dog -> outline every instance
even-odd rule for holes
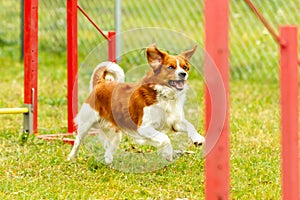
[[[199,134],[193,125],[185,119],[183,106],[186,98],[186,92],[188,88],[187,81],[189,74],[190,66],[189,61],[197,49],[197,44],[193,49],[185,51],[178,55],[170,55],[166,52],[158,49],[155,44],[146,47],[146,56],[150,69],[139,83],[124,83],[124,72],[120,66],[112,62],[104,62],[100,64],[94,69],[90,82],[90,93],[81,108],[74,121],[77,126],[77,135],[72,149],[67,160],[75,160],[77,156],[80,145],[91,128],[97,128],[97,134],[105,150],[104,159],[107,164],[112,163],[114,154],[121,141],[122,133],[126,133],[133,137],[137,144],[145,144],[154,146],[158,148],[162,157],[168,161],[172,161],[173,157],[173,150],[171,142],[168,136],[161,131],[167,130],[168,131],[187,132],[188,136],[197,147],[205,143],[205,138]]]

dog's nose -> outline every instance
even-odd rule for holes
[[[182,78],[186,78],[184,77],[188,74],[184,72],[180,72],[182,73],[179,73],[179,77]]]

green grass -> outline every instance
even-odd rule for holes
[[[23,145],[19,144],[17,133],[13,134],[10,130],[8,135],[0,137],[6,142],[1,149],[7,149],[1,152],[1,169],[4,173],[0,175],[1,179],[0,195],[10,199],[89,199],[135,199],[145,197],[156,197],[173,198],[178,197],[199,198],[203,196],[201,192],[204,178],[201,171],[195,171],[190,169],[203,165],[203,160],[193,157],[184,157],[180,159],[181,165],[175,164],[155,172],[142,174],[126,173],[111,169],[101,164],[95,163],[93,159],[86,156],[86,152],[82,152],[76,163],[66,162],[66,156],[70,149],[70,145],[64,145],[58,142],[48,143],[29,137],[27,143]]]
[[[82,146],[77,162],[67,162],[66,158],[71,149],[70,145],[59,142],[46,142],[31,135],[27,137],[21,134],[22,115],[1,115],[0,120],[0,196],[4,199],[172,199],[180,198],[195,199],[204,199],[204,158],[201,156],[203,148],[187,147],[196,154],[186,154],[170,165],[149,173],[131,173],[112,169],[96,160],[99,158]],[[242,1],[231,0],[231,30],[230,34],[231,60],[230,107],[230,191],[231,199],[280,199],[281,193],[280,157],[279,96],[277,46]],[[59,8],[50,6],[53,1],[42,1],[41,6],[39,68],[39,133],[65,133],[67,128],[67,94],[65,40],[65,30],[59,28],[64,10],[64,3]],[[19,61],[19,31],[14,31],[19,25],[19,12],[15,9],[11,9],[16,1],[0,0],[0,4],[4,9],[0,13],[1,18],[0,25],[8,29],[0,29],[0,86],[1,90],[0,107],[17,107],[23,105],[23,65]],[[154,26],[178,29],[183,25],[187,27],[182,32],[195,39],[199,44],[203,44],[203,30],[203,17],[199,18],[189,14],[191,8],[180,10],[182,18],[175,24],[173,20],[165,22],[159,19],[166,14],[174,19],[178,16],[177,11],[171,9],[174,5],[167,7],[166,12],[149,18],[152,11],[148,10],[143,14],[139,8],[147,7],[150,1],[139,1],[134,4],[129,1],[124,1],[124,30],[146,26]],[[193,103],[187,103],[187,109],[192,110],[187,116],[197,127],[200,133],[204,133],[203,77],[194,69],[191,78]],[[299,21],[299,16],[291,3],[262,3],[254,1],[269,19],[275,21],[272,25],[276,28],[281,23],[291,23]],[[87,29],[81,31],[79,42],[80,46],[79,59],[81,63],[91,49],[99,42],[94,28],[81,19],[80,28],[86,25]],[[142,50],[126,53],[121,63],[128,72],[133,66],[145,63]],[[102,11],[103,15],[98,24],[109,19],[109,12],[113,9],[111,5]],[[52,13],[57,10],[60,15],[53,15],[60,20],[47,21],[51,15],[44,15],[48,9]],[[125,138],[121,146],[122,150],[131,148],[129,140]],[[96,12],[104,6],[100,4],[87,10]],[[147,147],[137,147],[134,151],[153,151]],[[202,3],[196,9],[198,14],[202,16]],[[134,34],[128,43],[135,41],[139,37]],[[105,29],[110,29],[113,23],[107,23]],[[137,71],[131,71],[130,75],[136,75]],[[87,73],[83,67],[81,69],[82,74]],[[188,1],[180,1],[181,6]],[[274,10],[279,14],[274,18]],[[185,20],[184,16],[190,16],[189,20]],[[96,62],[96,58],[86,63]],[[88,7],[82,0],[82,6]],[[162,1],[151,1],[158,4]],[[99,56],[96,49],[95,57]],[[196,100],[198,107],[194,108]],[[286,14],[290,10],[295,11]],[[196,116],[195,111],[200,112]],[[283,12],[284,16],[278,15]]]
[[[196,152],[196,154],[182,156],[174,163],[154,172],[140,174],[132,173],[127,173],[113,169],[97,161],[86,148],[81,148],[79,158],[76,163],[66,161],[67,155],[71,149],[70,145],[59,142],[46,142],[33,136],[24,141],[19,133],[22,126],[22,116],[0,116],[1,129],[0,133],[0,171],[4,172],[0,174],[0,195],[7,199],[90,199],[126,199],[151,198],[173,199],[177,198],[204,199],[204,159],[200,156],[203,149],[197,149],[191,145],[188,149]],[[280,163],[278,88],[276,81],[270,83],[262,82],[231,81],[231,116],[230,158],[231,162],[231,199],[277,199],[280,195]],[[57,64],[55,68],[56,73],[49,73],[48,66],[41,66],[40,73],[40,96],[39,129],[41,133],[56,133],[66,131],[66,95],[64,67]],[[1,106],[22,106],[22,74],[18,71],[23,69],[20,63],[12,63],[7,58],[5,62],[7,66],[14,64],[14,68],[1,68],[0,73],[4,75],[6,81],[1,81],[0,87],[4,89],[0,99]],[[201,117],[198,127],[199,131],[203,133],[203,117]],[[192,83],[195,87],[204,87],[196,78]],[[198,99],[203,103],[203,94],[199,94]]]

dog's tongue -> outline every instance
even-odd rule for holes
[[[179,89],[183,89],[184,85],[184,82],[182,81],[175,81],[176,88]]]

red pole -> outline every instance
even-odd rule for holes
[[[78,111],[78,107],[77,103],[78,97],[78,87],[76,77],[77,77],[78,69],[78,44],[77,37],[78,33],[77,4],[77,0],[67,0],[67,36],[68,70],[68,132],[71,133],[75,131],[76,131],[76,127],[75,127],[73,122],[74,118]]]
[[[206,199],[212,200],[229,199],[229,121],[228,117],[229,113],[229,58],[228,40],[229,20],[229,0],[205,0],[205,43],[206,53],[204,70],[206,83],[206,90],[205,94],[206,104],[206,139],[205,152],[206,156],[205,167],[206,185],[205,189]]]
[[[37,97],[38,87],[37,89],[38,81],[38,0],[25,0],[24,3],[24,104],[33,105],[33,132],[36,133],[38,132],[37,128],[38,104]]]
[[[284,44],[281,44],[280,49],[280,79],[281,101],[281,123],[282,163],[282,199],[289,200],[299,199],[299,159],[298,150],[299,152],[298,143],[298,79],[297,56],[298,52],[297,47],[297,27],[293,26],[280,27],[280,41],[284,41]]]
[[[109,31],[108,34],[108,60],[114,62],[116,62],[116,35],[115,31]]]

